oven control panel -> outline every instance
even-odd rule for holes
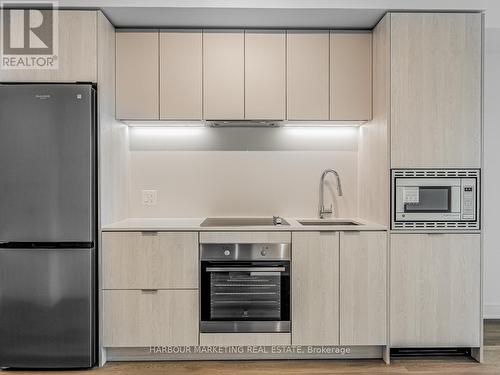
[[[271,260],[290,260],[290,243],[270,243],[262,244],[255,243],[251,244],[200,244],[200,260],[219,261],[248,261]]]

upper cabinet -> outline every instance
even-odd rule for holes
[[[363,120],[370,120],[372,117],[372,33],[346,33],[342,32],[338,33],[332,32],[330,36],[330,120],[344,120],[348,121]]]
[[[116,53],[117,59],[116,76],[116,114],[118,119],[141,120],[198,120],[202,118],[202,34],[201,30],[170,30],[161,32],[155,31],[120,32],[116,34]]]
[[[263,119],[282,120],[285,116],[285,31],[245,30],[205,30],[203,38],[203,106],[205,119]]]
[[[159,60],[160,68],[160,119],[165,120],[198,120],[202,118],[202,34],[201,30],[169,30],[160,32],[160,56]]]
[[[391,15],[391,152],[392,168],[442,167],[480,167],[481,143],[481,72],[482,26],[481,13],[416,13],[410,14],[396,13]]]
[[[287,120],[297,120],[366,121],[372,119],[372,33],[360,33],[330,32],[326,30],[302,30],[287,32]]]
[[[281,30],[245,30],[245,119],[272,119],[280,120],[285,118],[285,32]]]
[[[320,31],[316,30],[301,30],[295,31],[289,30],[287,33],[287,116],[288,120],[329,120],[329,30]]]
[[[58,54],[57,52],[58,66],[56,69],[24,69],[0,70],[0,81],[7,82],[97,82],[97,11],[63,10],[58,10]],[[15,18],[18,21],[23,18]]]
[[[245,89],[244,78],[245,53],[244,50],[244,30],[205,30],[203,34],[203,110],[205,119],[243,119],[245,107],[244,102],[244,93]]]
[[[307,30],[295,31],[273,30],[196,30],[126,31],[117,33],[116,50],[116,116],[121,120],[281,120],[362,121],[371,119],[372,105],[371,59],[372,43],[371,33],[332,33],[328,30]]]
[[[157,31],[139,31],[137,32],[118,32],[116,35],[116,116],[120,119],[145,120],[159,120],[159,92],[158,88],[159,78],[159,63],[158,59],[159,35]]]

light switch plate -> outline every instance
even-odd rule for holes
[[[142,190],[142,204],[148,206],[153,206],[157,204],[157,190]]]

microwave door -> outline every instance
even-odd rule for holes
[[[396,205],[396,221],[435,221],[460,220],[460,196],[458,188],[450,184],[442,186],[432,185],[410,186],[399,186],[397,190]]]
[[[404,203],[404,213],[447,213],[451,212],[451,186],[425,186],[423,187],[417,187],[417,199],[413,202]]]

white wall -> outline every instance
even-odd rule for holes
[[[485,56],[484,99],[484,189],[483,206],[484,220],[483,224],[484,236],[484,314],[485,318],[500,318],[500,187],[500,28],[486,30]]]
[[[333,198],[337,216],[357,217],[357,150],[358,128],[344,128],[340,129],[321,129],[314,131],[295,129],[218,129],[200,129],[193,133],[188,128],[187,135],[171,133],[169,129],[131,129],[129,217],[195,217],[218,216],[264,216],[277,215],[292,217],[310,217],[317,216],[319,179],[324,168],[334,168],[339,172],[342,181],[344,196],[336,199],[334,180],[329,176],[326,192],[328,205]],[[158,204],[154,206],[143,206],[141,199],[141,190],[158,190]]]

